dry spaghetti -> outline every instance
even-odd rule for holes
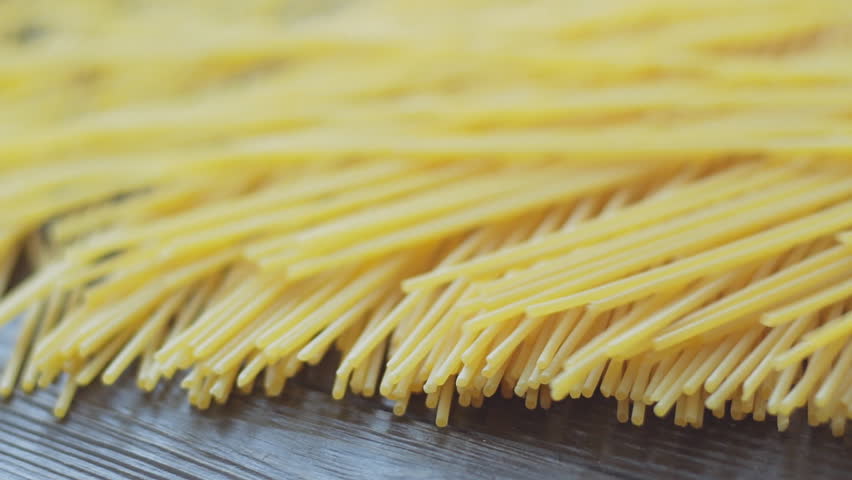
[[[250,0],[235,11],[228,2],[143,2],[127,11],[103,1],[0,2],[0,287],[0,324],[16,321],[19,335],[0,379],[2,396],[63,382],[54,412],[66,416],[78,388],[135,372],[139,389],[149,391],[178,375],[191,403],[201,409],[257,387],[276,397],[303,368],[319,364],[332,349],[341,352],[331,395],[382,395],[401,416],[416,397],[436,411],[436,424],[447,426],[453,405],[480,407],[491,396],[520,397],[528,409],[545,408],[569,397],[615,398],[617,419],[642,426],[649,411],[682,426],[701,427],[706,414],[763,421],[772,414],[783,431],[796,411],[806,407],[808,422],[842,436],[852,413],[852,18],[846,1],[733,0],[716,2],[649,1],[405,2],[371,0],[299,12],[292,2]]]

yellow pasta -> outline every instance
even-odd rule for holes
[[[852,296],[852,278],[847,280],[791,304],[764,314],[761,321],[768,326],[775,326],[792,321],[796,318],[802,315],[817,311],[826,306],[839,302],[848,297]]]
[[[142,14],[71,0],[46,8],[38,2],[7,2],[0,7],[0,32],[15,32],[26,18],[63,42],[0,34],[0,208],[0,325],[18,332],[0,377],[0,396],[61,383],[54,412],[60,418],[71,412],[75,393],[97,379],[108,385],[134,371],[139,389],[152,392],[170,380],[181,385],[192,405],[203,410],[262,384],[265,396],[285,395],[290,379],[339,351],[331,396],[387,397],[398,416],[423,399],[440,427],[451,423],[454,406],[479,408],[497,393],[536,410],[581,397],[614,397],[616,419],[639,426],[668,415],[679,426],[701,428],[706,414],[764,421],[771,415],[782,431],[803,408],[810,424],[843,436],[852,413],[852,141],[850,45],[839,32],[852,20],[844,0],[753,2],[604,1],[578,8],[576,2],[431,2],[424,5],[368,0],[309,18],[293,17],[282,31],[274,1],[248,0],[237,12],[220,1],[180,3]],[[477,42],[462,22],[446,22],[448,13],[477,22]],[[180,34],[191,17],[192,35]]]
[[[780,369],[790,365],[814,352],[815,350],[836,340],[846,338],[852,330],[852,312],[842,317],[836,318],[805,335],[797,345],[788,351],[778,355],[774,361],[774,365],[776,369]]]

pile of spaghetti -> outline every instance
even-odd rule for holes
[[[143,391],[176,377],[198,409],[225,402],[236,391],[281,395],[287,380],[337,349],[340,359],[331,395],[385,396],[400,416],[417,399],[436,411],[436,424],[446,426],[452,404],[479,407],[491,396],[520,397],[530,409],[581,396],[613,398],[619,420],[641,425],[649,411],[698,428],[707,414],[762,420],[771,414],[783,431],[796,411],[806,409],[808,421],[843,436],[852,406],[852,15],[848,0],[645,0],[498,2],[357,1],[0,1],[0,166],[0,324],[14,322],[18,333],[0,382],[1,395],[62,383],[54,413],[64,417],[78,388],[132,374]]]

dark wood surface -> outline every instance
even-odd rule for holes
[[[703,430],[680,429],[666,420],[651,418],[643,429],[616,422],[613,401],[599,398],[565,402],[547,412],[525,410],[520,401],[489,400],[482,410],[454,408],[449,428],[439,429],[433,425],[433,413],[418,402],[404,418],[393,417],[389,403],[350,396],[338,403],[329,396],[331,364],[303,372],[279,398],[266,399],[260,391],[250,396],[234,396],[228,405],[201,412],[189,407],[178,385],[164,385],[153,394],[141,394],[128,376],[111,388],[95,385],[79,392],[68,418],[60,423],[51,416],[57,387],[30,396],[19,393],[0,405],[0,479],[142,479],[181,478],[206,480],[222,478],[275,479],[304,478],[585,478],[852,478],[852,438],[833,439],[827,429],[810,429],[798,416],[787,433],[777,433],[774,423],[719,421],[708,416]],[[9,326],[0,330],[0,358],[5,358],[15,333]]]

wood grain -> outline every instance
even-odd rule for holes
[[[852,470],[852,439],[833,439],[827,429],[810,429],[798,416],[787,433],[777,433],[774,423],[720,421],[707,417],[703,431],[677,428],[668,420],[651,419],[643,429],[616,422],[613,401],[600,398],[563,402],[547,412],[526,410],[519,401],[489,400],[481,410],[454,408],[450,427],[440,430],[433,425],[433,414],[418,402],[404,418],[393,417],[390,405],[380,400],[351,397],[337,403],[327,393],[334,365],[329,363],[308,371],[289,384],[282,398],[267,399],[260,393],[233,397],[228,405],[201,412],[190,408],[177,385],[163,386],[151,395],[139,392],[127,376],[114,387],[95,385],[80,392],[66,421],[58,422],[50,415],[57,387],[29,396],[20,393],[0,405],[0,479],[207,479],[354,478],[666,478],[847,478]],[[5,358],[15,333],[8,327],[0,331],[0,358]]]

